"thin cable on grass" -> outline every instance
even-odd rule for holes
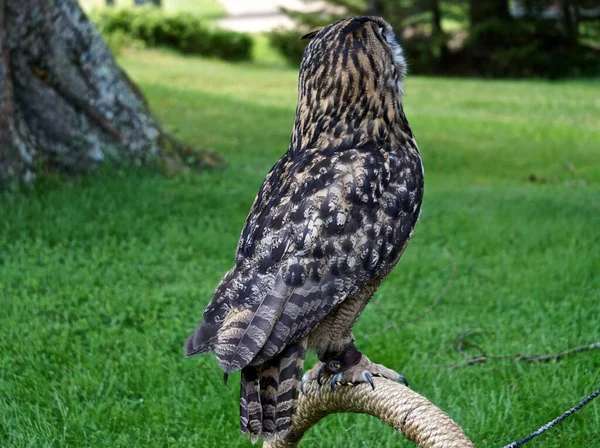
[[[523,438],[510,444],[503,447],[504,448],[516,448],[521,446],[564,420],[573,414],[581,409],[590,402],[594,399],[600,396],[600,388],[591,394],[586,397],[579,403],[575,406],[571,408],[552,421],[547,423],[535,431]]]
[[[587,351],[596,350],[600,349],[600,341],[585,345],[572,348],[553,354],[525,355],[521,354],[511,355],[488,355],[481,347],[466,340],[467,336],[477,331],[475,330],[468,330],[461,333],[455,341],[457,344],[457,350],[463,355],[468,356],[465,350],[465,346],[473,348],[479,351],[479,355],[469,357],[466,361],[448,366],[448,370],[453,370],[478,364],[482,364],[492,360],[512,360],[514,363],[523,361],[528,362],[539,363],[559,360],[575,354]]]

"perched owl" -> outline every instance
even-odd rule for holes
[[[185,350],[188,356],[213,350],[225,375],[241,369],[241,429],[255,439],[259,436],[268,438],[286,431],[290,427],[301,386],[305,381],[328,379],[332,387],[372,381],[372,376],[382,376],[395,380],[404,379],[395,372],[372,362],[355,348],[352,327],[373,294],[398,261],[412,234],[419,215],[424,183],[424,174],[416,142],[403,111],[402,96],[406,64],[390,25],[379,17],[355,17],[342,20],[305,36],[311,40],[305,51],[300,71],[298,105],[289,149],[270,171],[259,190],[242,232],[233,268],[225,274],[203,316],[203,321],[186,343]],[[306,348],[315,349],[322,364],[301,377]]]

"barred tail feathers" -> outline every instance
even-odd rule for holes
[[[258,367],[249,366],[241,370],[240,410],[240,423],[242,432],[249,435],[254,443],[262,433],[262,410],[260,398],[259,379],[260,366]]]
[[[240,407],[240,422],[242,432],[248,434],[254,442],[259,436],[267,439],[286,431],[290,428],[298,397],[298,387],[301,377],[306,345],[304,340],[286,347],[284,351],[275,358],[264,363],[259,366],[246,366],[242,371]]]

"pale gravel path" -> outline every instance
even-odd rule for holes
[[[319,4],[307,4],[299,0],[219,0],[228,13],[227,17],[219,21],[219,26],[236,31],[249,32],[257,32],[268,31],[278,28],[293,28],[293,23],[286,15],[279,13],[279,7],[284,7],[296,10],[307,11],[314,10],[319,8]]]

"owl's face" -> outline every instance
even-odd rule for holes
[[[304,54],[301,69],[301,81],[309,82],[315,87],[327,90],[342,88],[347,84],[363,88],[368,95],[371,88],[381,93],[381,89],[392,89],[394,93],[401,95],[403,88],[402,84],[406,71],[406,61],[402,50],[390,25],[380,17],[354,17],[341,20],[304,36],[311,40]]]

